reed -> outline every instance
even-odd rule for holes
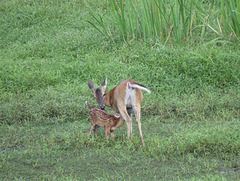
[[[196,0],[186,1],[188,0],[140,0],[136,1],[132,0],[124,1],[126,0],[107,0],[108,10],[110,18],[105,22],[95,13],[91,7],[89,7],[90,12],[93,17],[95,22],[88,22],[101,33],[107,35],[112,40],[116,39],[119,35],[120,40],[128,42],[128,41],[136,39],[145,40],[156,40],[161,42],[165,45],[170,43],[180,45],[185,44],[190,39],[198,37],[202,40],[204,40],[206,31],[209,30],[226,39],[227,36],[235,37],[239,39],[240,29],[240,15],[239,11],[240,7],[240,2],[233,0],[227,1],[221,0],[221,2],[215,2],[211,5],[216,9],[221,8],[221,19],[217,18],[211,19],[210,15],[205,11],[206,6],[210,6],[210,4],[203,4],[202,1]],[[214,22],[218,22],[214,26]],[[109,32],[116,32],[113,34]],[[211,38],[215,39],[216,37]]]
[[[146,40],[147,39],[152,39],[159,40],[165,44],[170,42],[175,43],[182,44],[189,36],[193,29],[195,21],[193,21],[194,16],[196,16],[194,8],[195,7],[193,2],[182,0],[173,0],[169,1],[165,0],[143,0],[136,2],[131,0],[127,2],[120,1],[110,0],[113,8],[113,12],[115,20],[117,23],[118,31],[120,34],[122,39],[126,41],[126,40],[138,38]]]
[[[229,35],[230,33],[230,39],[232,35],[240,41],[240,4],[239,0],[229,0],[227,1],[221,0],[221,10],[223,22],[223,26],[226,34]]]
[[[217,6],[220,10],[220,11],[219,15],[213,15],[213,19],[211,16],[211,21],[207,22],[206,21],[206,26],[213,32],[221,39],[230,41],[231,40],[236,40],[240,41],[240,2],[237,0],[232,0],[226,1],[222,0],[218,2],[216,2]]]

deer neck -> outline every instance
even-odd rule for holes
[[[105,105],[109,107],[113,107],[113,91],[111,90],[105,93]]]

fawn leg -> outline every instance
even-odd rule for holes
[[[115,140],[115,134],[114,130],[110,130],[112,138]]]
[[[106,125],[105,129],[105,133],[107,141],[109,139],[110,127],[107,127]]]
[[[94,133],[97,137],[97,130],[99,127],[100,126],[96,124],[93,129],[94,131]]]
[[[91,134],[92,130],[95,125],[93,124],[92,123],[88,132],[88,138]]]

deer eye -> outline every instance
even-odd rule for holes
[[[105,94],[105,92],[103,95],[104,98]]]

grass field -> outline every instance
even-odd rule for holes
[[[194,37],[186,38],[183,43],[175,44],[172,37],[165,37],[165,42],[152,38],[135,38],[122,40],[113,23],[108,32],[111,32],[111,38],[102,34],[90,23],[95,21],[89,8],[98,16],[111,23],[109,12],[106,6],[110,1],[88,1],[88,7],[83,1],[77,0],[68,1],[58,0],[27,1],[13,0],[6,1],[0,0],[0,7],[0,180],[218,180],[240,180],[240,47],[239,42],[221,29],[217,30],[219,20],[214,18],[219,13],[218,8],[219,4],[214,1],[204,1],[202,8],[207,8],[206,12],[214,15],[208,20],[209,25],[194,33]],[[137,126],[134,120],[133,125],[133,136],[127,141],[127,129],[126,124],[116,130],[116,140],[105,141],[104,129],[99,129],[97,137],[92,136],[88,139],[87,134],[90,124],[90,118],[85,101],[97,107],[96,103],[87,83],[90,78],[96,85],[100,85],[106,76],[108,77],[107,91],[113,88],[124,79],[131,78],[151,89],[151,95],[143,91],[144,96],[141,119],[143,135],[147,147],[142,147]],[[222,32],[221,36],[217,35],[212,29]],[[108,107],[107,112],[113,113],[112,109]]]

